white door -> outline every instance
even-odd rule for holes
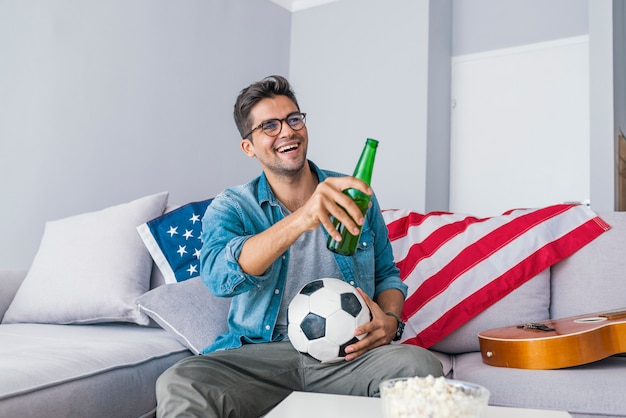
[[[451,211],[487,216],[499,214],[509,209],[523,207],[538,207],[568,201],[587,202],[590,195],[589,81],[588,36],[582,36],[520,47],[455,57],[452,63],[452,104],[450,206]]]

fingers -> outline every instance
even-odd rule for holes
[[[335,178],[329,178],[319,185],[317,191],[328,199],[324,208],[327,212],[328,223],[325,218],[320,220],[329,234],[339,241],[341,237],[330,220],[331,216],[341,223],[354,235],[358,235],[359,231],[365,220],[364,213],[369,206],[364,204],[372,194],[371,188],[362,181],[352,177],[339,177]],[[347,189],[350,196],[343,192]],[[356,198],[357,204],[352,198]]]
[[[388,344],[389,342],[387,338],[383,327],[379,326],[376,326],[361,340],[345,348],[346,354],[345,360],[350,361],[373,349]]]
[[[364,197],[368,202],[373,190],[362,181],[355,178],[347,177],[334,177],[328,178],[317,186],[313,194],[306,204],[296,211],[301,223],[302,230],[313,230],[321,224],[335,240],[341,240],[341,235],[334,226],[331,217],[340,222],[354,235],[358,235],[365,218],[363,214],[368,207],[361,198],[361,206],[364,206],[363,212],[350,196],[346,195],[343,190],[352,189],[349,193]]]
[[[363,181],[351,176],[343,176],[341,177],[329,177],[323,182],[334,186],[332,187],[340,191],[342,191],[351,188],[356,189],[366,194],[371,195],[373,190]]]
[[[382,310],[378,304],[374,301],[358,287],[357,290],[368,306],[372,315],[372,321],[359,327],[355,331],[355,337],[367,333],[365,337],[356,343],[346,347],[346,360],[352,360],[370,350],[380,346],[389,344],[390,339],[385,327],[385,324],[388,317]]]
[[[364,300],[370,310],[372,317],[372,319],[377,318],[382,318],[386,315],[377,303],[368,296],[361,288],[357,287],[356,290],[361,296]]]

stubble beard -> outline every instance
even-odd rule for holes
[[[277,158],[275,163],[268,167],[270,171],[279,177],[287,179],[293,179],[297,178],[301,176],[304,168],[308,163],[306,155],[307,155],[307,148],[304,139],[302,137],[300,144],[301,150],[300,154],[303,158],[294,165],[290,163],[285,163],[281,158]]]
[[[299,177],[303,173],[303,169],[307,163],[306,155],[297,165],[276,164],[269,169],[277,176],[283,178],[287,178],[291,179]]]

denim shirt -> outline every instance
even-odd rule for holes
[[[217,337],[215,341],[204,349],[203,355],[217,350],[236,348],[245,343],[273,342],[283,339],[274,330],[285,286],[289,249],[283,254],[260,276],[246,274],[239,266],[238,259],[246,240],[270,227],[285,217],[273,193],[265,175],[265,173],[246,184],[230,188],[219,194],[208,207],[202,221],[203,230],[202,235],[203,244],[200,260],[200,276],[205,285],[217,296],[232,298],[228,319],[229,331]],[[386,289],[399,289],[406,297],[407,287],[401,280],[394,260],[387,230],[377,200],[373,195],[372,205],[367,214],[357,252],[354,256],[344,256],[333,254],[345,281],[359,288],[373,298]],[[330,176],[344,176],[338,173],[322,170],[309,161],[310,167],[316,172],[320,183]]]

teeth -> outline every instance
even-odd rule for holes
[[[282,153],[290,151],[298,148],[298,145],[294,144],[293,145],[289,145],[282,147],[278,148],[278,152]]]

